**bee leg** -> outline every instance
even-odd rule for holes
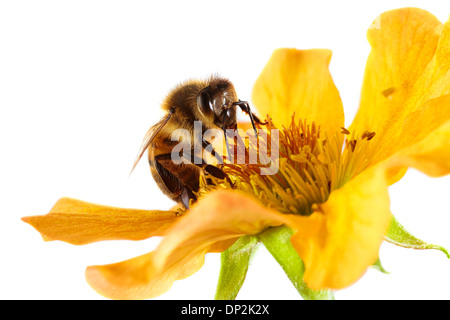
[[[219,168],[212,165],[207,164],[203,166],[203,169],[209,174],[215,177],[223,180],[224,179],[228,178],[228,176],[224,171]]]
[[[232,187],[234,187],[234,185],[231,180],[225,172],[221,169],[213,165],[211,165],[207,163],[202,159],[196,156],[195,156],[192,151],[190,161],[196,165],[201,168],[209,174],[216,178],[224,180],[225,179],[227,180]]]
[[[254,128],[254,123],[256,123],[260,125],[266,125],[269,123],[267,122],[263,122],[253,113],[252,113],[248,102],[239,100],[239,101],[232,104],[239,106],[243,112],[249,115],[251,121]]]
[[[207,164],[205,164],[204,166],[203,164],[203,169],[209,174],[216,178],[223,180],[226,179],[229,184],[232,188],[234,188],[234,184],[226,173],[221,169],[215,166]]]
[[[171,172],[177,173],[179,166],[184,164],[177,165],[172,160],[172,153],[168,153],[154,156],[154,166],[157,172],[158,177],[164,185],[166,189],[165,193],[169,195],[174,200],[183,204],[187,208],[189,208],[189,203],[191,198],[195,202],[197,198],[194,193],[199,189],[198,175],[192,170],[188,170],[188,166],[184,172],[186,173],[184,180]]]
[[[190,200],[192,199],[194,203],[197,199],[197,198],[194,194],[189,188],[185,187],[184,187],[181,193],[180,199],[182,203],[185,207],[187,209],[189,209],[190,205]]]
[[[189,161],[199,167],[206,171],[208,173],[217,178],[221,179],[225,179],[227,176],[221,169],[215,166],[206,163],[206,161],[191,153],[191,159],[189,159]]]
[[[221,169],[217,167],[212,165],[206,164],[203,168],[207,173],[217,178],[222,180],[226,179],[229,184],[232,188],[234,188],[234,184],[226,173]]]
[[[269,122],[265,121],[264,122],[259,119],[260,118],[253,113],[251,111],[250,113],[252,116],[255,122],[256,123],[260,125],[267,125],[268,123]]]
[[[212,144],[206,140],[204,139],[202,139],[202,147],[209,152],[217,159],[219,164],[222,165],[223,165],[223,157],[216,152],[212,146]],[[210,146],[211,146],[211,148],[207,148]]]

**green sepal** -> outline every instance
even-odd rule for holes
[[[379,258],[378,258],[375,263],[371,266],[372,268],[386,274],[389,274],[389,272],[383,267]]]
[[[334,293],[330,290],[311,290],[306,284],[303,279],[305,269],[304,264],[297,252],[292,245],[290,239],[294,232],[288,227],[282,226],[280,227],[271,228],[258,235],[261,241],[267,249],[281,266],[288,277],[301,296],[306,300],[334,300]]]
[[[221,266],[215,297],[216,300],[234,300],[239,292],[244,282],[250,261],[258,246],[259,240],[257,236],[246,235],[248,236],[243,236],[237,240],[234,244],[221,254]]]
[[[422,250],[425,249],[434,249],[439,250],[446,254],[447,258],[450,258],[450,256],[447,250],[441,246],[427,243],[415,237],[411,234],[392,216],[388,230],[385,236],[385,240],[391,243],[402,247]]]

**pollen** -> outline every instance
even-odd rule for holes
[[[230,176],[228,180],[208,179],[209,183],[201,182],[203,193],[216,188],[230,188],[237,189],[254,197],[266,206],[284,213],[309,215],[328,199],[331,193],[342,186],[368,166],[371,152],[368,147],[369,143],[375,136],[375,132],[366,131],[359,136],[345,128],[338,128],[334,134],[329,136],[314,122],[310,123],[306,120],[295,121],[295,115],[293,115],[289,127],[277,128],[269,118],[264,128],[259,128],[260,133],[264,130],[265,134],[259,134],[257,141],[246,143],[246,160],[251,152],[260,152],[260,150],[278,150],[278,157],[270,156],[278,170],[273,174],[262,174],[262,168],[267,167],[267,159],[253,164],[237,164],[227,161],[221,169]],[[277,132],[278,141],[274,137],[274,132]]]

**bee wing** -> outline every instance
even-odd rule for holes
[[[131,174],[140,160],[142,156],[148,148],[156,136],[162,129],[167,123],[171,117],[171,113],[170,113],[165,117],[163,118],[151,127],[147,132],[144,137],[140,147],[139,150],[137,157],[135,161],[132,169],[130,173]]]

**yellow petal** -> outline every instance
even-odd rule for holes
[[[434,131],[421,141],[409,147],[402,150],[389,159],[387,164],[391,167],[400,167],[405,166],[412,167],[434,177],[439,177],[445,175],[450,174],[450,120],[449,120]]]
[[[238,129],[240,129],[244,132],[247,132],[247,130],[253,130],[253,126],[252,126],[251,122],[245,121],[247,122],[238,122]]]
[[[31,216],[22,218],[23,221],[28,223],[41,233],[42,237],[47,241],[54,240],[61,240],[72,244],[79,245],[105,240],[140,240],[155,236],[160,236],[178,219],[177,212],[169,211],[126,209],[104,206],[68,198],[61,198],[47,215]]]
[[[258,233],[270,226],[279,226],[286,221],[285,216],[276,212],[266,209],[248,197],[237,192],[223,190],[210,193],[202,198],[175,224],[168,231],[156,250],[145,255],[125,261],[113,264],[100,266],[92,266],[88,268],[86,274],[89,284],[98,292],[107,297],[115,299],[145,299],[157,296],[168,290],[174,281],[188,276],[196,272],[203,264],[206,252],[215,252],[224,250],[242,235]]]
[[[450,152],[449,125],[450,121],[449,117],[450,109],[450,94],[435,98],[427,101],[422,108],[412,113],[404,120],[403,131],[403,140],[399,141],[398,146],[399,151],[387,159],[381,162],[379,166],[384,168],[388,175],[400,171],[400,179],[402,171],[409,167],[413,167],[431,176],[436,177],[445,175],[450,173]]]
[[[292,239],[292,243],[305,263],[305,270],[304,281],[313,289],[340,289],[352,284],[362,276],[368,267],[374,263],[378,256],[378,251],[390,221],[389,198],[386,179],[383,170],[375,170],[371,169],[361,174],[341,188],[333,192],[327,202],[319,206],[311,216],[291,218],[293,222],[291,227],[297,230]]]
[[[406,173],[408,168],[407,167],[399,166],[393,166],[387,169],[386,170],[386,177],[388,181],[388,185],[391,185],[401,180]]]
[[[311,50],[277,49],[273,54],[254,85],[252,96],[253,101],[259,113],[263,118],[268,114],[277,126],[285,125],[287,127],[291,121],[291,116],[295,112],[297,118],[306,119],[310,122],[314,121],[322,127],[330,136],[344,126],[344,117],[342,101],[329,72],[328,66],[331,58],[331,51],[318,49]]]
[[[423,10],[415,8],[404,8],[383,13],[377,20],[376,27],[369,30],[367,35],[372,49],[367,61],[361,97],[360,107],[351,128],[361,133],[367,130],[376,132],[377,136],[373,140],[373,145],[378,148],[372,159],[373,163],[379,162],[398,151],[402,143],[410,142],[405,136],[403,127],[405,118],[411,113],[420,109],[430,99],[448,93],[450,89],[450,77],[448,73],[450,64],[448,60],[449,48],[449,26],[442,33],[442,24],[431,14]]]
[[[413,99],[418,99],[417,105],[421,105],[430,99],[433,99],[445,95],[450,94],[450,62],[448,58],[450,53],[450,21],[447,21],[443,26],[437,46],[435,54],[425,70],[425,71],[418,80],[413,88],[414,94]]]

